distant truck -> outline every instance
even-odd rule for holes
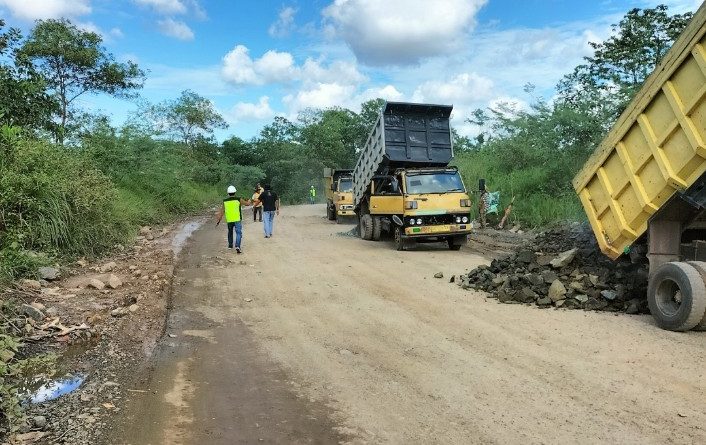
[[[352,174],[353,170],[324,168],[324,186],[327,199],[327,218],[330,220],[340,222],[341,217],[348,217],[355,216],[352,193]]]
[[[459,250],[466,242],[472,228],[470,220],[471,202],[457,168],[448,166],[453,156],[449,119],[453,106],[394,102],[387,102],[381,112],[357,161],[353,174],[353,204],[359,220],[360,237],[366,240],[379,240],[385,232],[394,237],[396,250],[404,250],[413,242],[446,242],[450,250]]]
[[[613,260],[626,253],[638,261],[646,256],[649,262],[648,301],[651,314],[660,327],[674,331],[706,330],[706,208],[706,5],[702,5],[689,24],[572,182],[581,201],[602,251]]]

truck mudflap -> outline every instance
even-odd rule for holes
[[[405,236],[408,237],[441,236],[472,234],[472,226],[469,224],[462,224],[458,225],[454,224],[455,225],[441,225],[425,226],[405,227]]]

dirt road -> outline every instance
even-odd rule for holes
[[[271,239],[263,239],[260,224],[246,223],[243,255],[224,249],[225,230],[208,225],[195,233],[176,272],[173,305],[167,331],[154,358],[154,371],[142,377],[111,439],[112,443],[152,444],[309,443],[706,443],[706,408],[706,333],[670,333],[656,328],[649,317],[541,309],[519,305],[502,305],[432,276],[440,270],[447,277],[487,261],[468,250],[453,252],[431,245],[409,252],[396,252],[389,243],[377,243],[336,235],[350,227],[326,222],[322,206],[285,207]]]

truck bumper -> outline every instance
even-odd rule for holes
[[[355,212],[352,210],[338,210],[337,213],[338,216],[355,216]]]
[[[471,224],[455,224],[451,225],[422,226],[410,227],[405,227],[405,237],[440,237],[447,236],[468,235],[472,233],[472,228]]]

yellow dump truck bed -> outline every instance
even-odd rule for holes
[[[678,191],[688,189],[706,170],[706,5],[702,5],[691,22],[618,120],[607,136],[574,179],[573,185],[582,203],[602,251],[612,259],[616,259],[637,239],[646,232],[649,219]]]

